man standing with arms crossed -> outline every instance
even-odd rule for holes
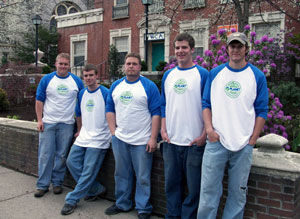
[[[203,100],[203,116],[208,139],[204,155],[202,170],[202,180],[200,198],[200,202],[198,212],[198,219],[215,219],[216,217],[220,198],[222,194],[222,181],[226,165],[228,165],[228,194],[226,203],[223,214],[223,219],[242,219],[246,202],[247,184],[249,173],[251,168],[253,147],[263,128],[268,110],[268,93],[266,79],[263,73],[257,68],[251,64],[247,63],[245,58],[249,48],[249,43],[247,37],[242,33],[237,32],[230,35],[227,42],[227,51],[229,58],[229,63],[221,65],[211,70],[210,76],[206,85]]]
[[[197,215],[197,211],[199,200],[201,173],[201,164],[205,146],[206,138],[202,116],[202,109],[201,101],[205,83],[208,77],[208,71],[198,65],[194,64],[192,58],[195,42],[192,36],[186,33],[181,33],[175,37],[174,44],[175,54],[178,62],[178,66],[168,71],[164,74],[162,82],[161,111],[162,121],[161,134],[164,141],[162,151],[164,161],[165,183],[165,187],[167,202],[167,213],[165,218],[170,218],[195,219]],[[188,190],[188,196],[182,201],[184,176],[186,178]]]
[[[65,199],[65,204],[61,211],[61,215],[67,215],[72,213],[76,207],[80,199],[86,196],[85,201],[91,201],[95,200],[105,192],[106,188],[95,180],[97,176],[102,164],[110,144],[111,136],[105,116],[105,105],[108,89],[102,86],[98,86],[97,81],[97,67],[88,63],[83,70],[83,76],[87,88],[80,91],[76,109],[76,116],[78,132],[75,134],[76,140],[71,148],[67,161],[67,166],[70,172],[77,183],[76,187],[73,191],[68,193]]]
[[[65,53],[62,53],[57,56],[55,65],[56,67],[56,71],[46,75],[42,78],[37,89],[36,100],[37,128],[39,132],[38,172],[37,190],[34,194],[35,197],[42,197],[48,190],[51,182],[53,186],[53,194],[62,194],[62,186],[66,170],[66,166],[65,163],[69,147],[73,138],[74,118],[75,107],[79,91],[84,88],[83,83],[80,78],[68,71],[70,66],[70,60],[69,55]]]
[[[113,83],[110,89],[107,101],[106,115],[108,123],[112,136],[112,147],[115,159],[115,191],[116,203],[104,211],[108,215],[112,215],[131,210],[133,204],[131,197],[134,173],[136,176],[136,185],[135,202],[138,213],[138,218],[143,219],[149,219],[152,211],[152,207],[149,201],[151,190],[151,174],[153,153],[157,146],[157,137],[160,126],[160,97],[158,89],[154,83],[148,79],[140,75],[141,65],[141,59],[139,54],[133,53],[126,54],[124,67],[126,76]]]

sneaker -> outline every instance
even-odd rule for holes
[[[46,189],[46,190],[39,189],[38,188],[34,194],[34,196],[38,198],[44,196],[45,194],[46,193],[50,190]]]
[[[139,214],[138,215],[138,219],[150,219],[150,215],[152,214],[148,213],[141,213]]]
[[[53,187],[53,193],[56,194],[61,194],[63,192],[63,188],[60,186],[57,186]]]
[[[61,214],[64,215],[68,215],[74,212],[74,211],[77,206],[76,204],[74,205],[69,204],[65,203],[61,211]]]
[[[126,212],[130,211],[131,209],[130,210],[126,210],[126,211],[121,209],[116,206],[116,204],[113,204],[113,205],[105,210],[105,214],[108,215],[114,215],[119,213]]]
[[[94,201],[100,198],[104,198],[102,197],[106,194],[107,190],[106,188],[102,191],[104,192],[99,193],[98,195],[92,196],[86,196],[84,199],[85,201],[90,202]]]

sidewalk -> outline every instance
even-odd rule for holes
[[[67,219],[132,219],[138,218],[135,210],[127,213],[122,213],[112,216],[108,216],[104,214],[105,209],[112,205],[114,203],[104,199],[103,199],[92,202],[88,202],[81,200],[73,213],[63,217],[60,212],[64,204],[64,199],[66,195],[71,189],[64,186],[64,192],[60,195],[55,195],[52,193],[52,189],[41,198],[35,198],[33,194],[35,191],[35,185],[37,178],[0,166],[0,219]],[[157,219],[160,217],[151,216],[151,219]]]

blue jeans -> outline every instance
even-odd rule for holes
[[[133,203],[131,199],[131,195],[132,191],[134,172],[136,176],[136,186],[135,199],[136,209],[140,215],[140,213],[152,213],[152,207],[149,201],[151,192],[151,171],[152,167],[153,153],[148,153],[146,150],[146,145],[140,145],[140,146],[128,144],[120,140],[116,136],[112,136],[112,147],[114,155],[115,161],[115,193],[116,203],[117,207],[123,210],[128,210],[132,208]]]
[[[167,213],[165,218],[174,218],[191,219],[196,218],[200,192],[201,172],[201,167],[204,150],[206,146],[180,146],[164,142],[162,150],[163,157],[164,161],[165,183],[165,189],[167,201]],[[183,182],[185,176],[186,178],[188,190],[188,194],[182,202],[183,192]]]
[[[246,202],[247,186],[247,182],[251,167],[253,146],[248,145],[239,151],[233,152],[228,150],[219,142],[212,143],[208,142],[205,150],[202,167],[202,179],[199,208],[198,209],[198,219],[215,219],[216,217],[220,199],[223,190],[222,181],[226,165],[228,164],[228,194],[223,214],[223,219],[242,219]]]
[[[38,180],[36,184],[37,188],[44,190],[48,188],[51,182],[53,186],[61,186],[63,183],[66,170],[66,166],[65,163],[70,145],[71,145],[73,137],[73,132],[74,124],[68,124],[62,123],[50,124],[44,123],[44,131],[39,133],[39,139],[38,162]]]
[[[74,190],[68,193],[65,199],[65,202],[74,206],[79,200],[87,195],[90,196],[95,196],[101,193],[105,190],[105,187],[95,180],[100,169],[108,149],[102,149],[86,147],[81,147],[74,144],[72,147],[67,160],[67,166],[69,170],[77,184]]]

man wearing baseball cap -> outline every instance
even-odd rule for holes
[[[265,75],[257,68],[246,61],[246,57],[249,47],[249,43],[247,37],[242,33],[237,32],[232,34],[228,37],[227,46],[227,51],[229,58],[229,62],[212,69],[204,91],[202,104],[205,127],[208,139],[203,158],[202,169],[200,200],[197,219],[216,219],[220,198],[222,194],[222,182],[226,166],[228,169],[228,194],[222,218],[227,219],[231,218],[242,219],[246,202],[247,186],[248,177],[251,169],[253,147],[263,128],[268,110],[268,93]]]

